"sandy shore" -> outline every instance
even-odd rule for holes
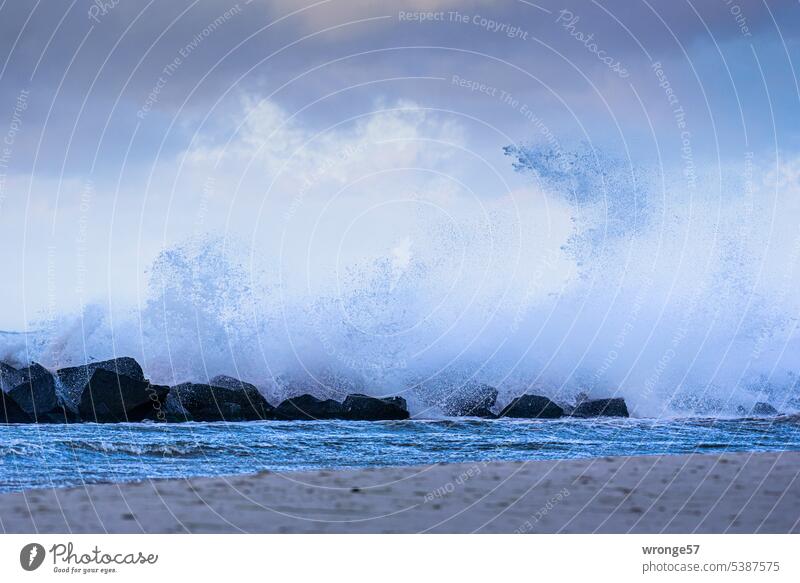
[[[482,463],[334,471],[269,473],[221,478],[201,478],[126,484],[104,484],[70,489],[40,490],[0,495],[0,530],[11,533],[96,533],[262,532],[273,533],[318,532],[500,532],[573,533],[800,532],[800,452],[617,458],[515,463]]]

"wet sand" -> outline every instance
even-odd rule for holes
[[[777,533],[800,532],[800,452],[601,458],[594,459],[508,463],[496,462],[309,472],[269,473],[227,477],[162,480],[123,484],[102,484],[76,488],[0,494],[0,530],[9,533],[211,533],[234,532],[273,533],[467,533],[471,532],[592,533]]]

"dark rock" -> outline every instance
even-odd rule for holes
[[[771,405],[765,402],[756,402],[749,412],[744,407],[740,406],[737,409],[738,413],[742,415],[765,416],[775,416],[780,413]]]
[[[331,370],[323,367],[310,370],[294,371],[279,375],[275,380],[277,392],[282,400],[307,394],[314,395],[323,400],[328,399],[337,400],[340,395],[363,393],[366,389],[363,379],[357,375],[343,372],[338,370]]]
[[[0,388],[3,392],[7,392],[19,385],[24,381],[24,377],[22,373],[14,367],[0,361]]]
[[[84,388],[79,405],[80,416],[85,421],[95,421],[99,423],[153,420],[164,420],[163,408],[169,387],[151,384],[147,381],[129,377],[101,368],[97,368]]]
[[[64,406],[56,391],[56,384],[52,373],[37,363],[33,363],[29,366],[18,370],[6,365],[3,368],[2,374],[8,382],[12,380],[18,383],[12,388],[6,388],[7,393],[31,418],[32,422],[47,423],[60,423],[73,422],[77,420],[77,415]]]
[[[42,423],[76,423],[81,421],[79,413],[63,403],[63,399],[59,398],[59,405],[53,410],[45,414],[37,414],[37,422]]]
[[[571,415],[574,417],[579,417],[583,418],[603,416],[618,417],[629,417],[629,413],[625,402],[623,398],[611,398],[607,399],[600,399],[583,401],[577,404]]]
[[[146,381],[141,366],[132,357],[121,357],[114,359],[91,363],[79,366],[60,369],[55,372],[62,391],[62,395],[67,405],[77,412],[84,389],[96,370],[105,370],[138,381]]]
[[[291,420],[310,420],[333,419],[343,419],[345,414],[344,408],[342,404],[332,399],[322,400],[308,394],[288,399],[279,404],[275,411],[275,415],[278,419]]]
[[[560,402],[556,404],[562,409],[564,417],[565,416],[571,416],[575,408],[575,405],[574,405],[567,403]]]
[[[442,398],[437,403],[445,414],[451,416],[469,416],[491,418],[497,417],[490,409],[494,407],[498,394],[497,388],[483,384],[466,384],[450,391]]]
[[[210,380],[208,384],[215,387],[219,387],[228,389],[254,391],[258,393],[258,389],[254,385],[226,375],[217,375]]]
[[[164,408],[164,414],[166,422],[177,423],[193,421],[192,416],[182,404],[180,398],[181,392],[180,387],[183,385],[179,385],[171,387],[165,399]]]
[[[752,410],[752,414],[762,416],[774,416],[779,414],[776,408],[768,403],[764,402],[756,402]]]
[[[342,404],[343,414],[344,418],[350,420],[364,420],[368,421],[387,420],[403,420],[409,418],[406,401],[402,397],[376,398],[361,394],[353,394],[347,396]]]
[[[32,363],[29,367],[20,370],[22,381],[8,393],[27,413],[38,420],[42,420],[51,413],[55,413],[59,406],[53,375],[48,370],[36,363]]]
[[[203,421],[207,422],[222,421],[251,421],[275,418],[275,410],[254,386],[228,377],[219,381],[224,382],[230,387],[214,386],[206,384],[184,383],[171,388],[167,400],[166,412],[170,421]],[[230,384],[227,379],[235,382]]]
[[[31,423],[35,420],[30,415],[23,410],[21,406],[14,401],[14,399],[2,391],[0,391],[0,423]]]
[[[564,415],[564,410],[559,406],[546,397],[534,395],[523,395],[510,402],[500,413],[500,417],[525,418],[541,418],[550,419],[559,418]]]

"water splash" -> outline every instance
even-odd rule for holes
[[[148,272],[149,293],[139,306],[89,305],[78,318],[63,317],[54,327],[56,334],[3,337],[4,358],[20,361],[32,358],[53,366],[124,355],[137,357],[152,380],[168,384],[228,374],[252,382],[275,399],[306,391],[338,398],[355,390],[381,395],[404,394],[414,410],[436,414],[435,404],[423,388],[486,383],[500,388],[500,405],[526,390],[568,402],[578,393],[625,396],[635,415],[730,414],[761,399],[784,411],[798,408],[797,371],[800,367],[800,344],[797,332],[800,237],[792,218],[800,215],[797,162],[746,188],[734,170],[721,182],[709,178],[694,190],[655,171],[638,169],[583,146],[570,153],[532,146],[506,149],[518,171],[533,178],[531,188],[481,200],[423,194],[402,208],[370,203],[362,207],[369,219],[360,222],[352,198],[326,219],[336,226],[280,247],[217,237],[200,237],[162,252]]]

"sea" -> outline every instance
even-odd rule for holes
[[[520,420],[440,419],[379,422],[319,421],[274,421],[235,423],[147,423],[47,425],[0,425],[0,491],[18,491],[37,488],[77,487],[92,484],[244,474],[268,470],[277,472],[492,461],[525,461],[621,456],[668,455],[698,453],[749,452],[800,450],[800,420],[786,416],[774,418],[579,419],[543,420]]]

